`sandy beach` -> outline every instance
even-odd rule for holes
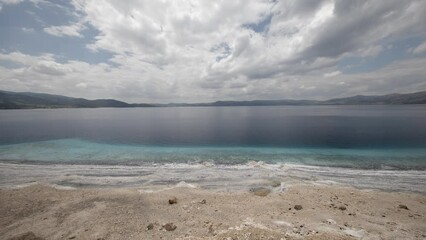
[[[279,193],[273,192],[260,188],[248,192],[232,193],[223,193],[191,188],[176,188],[152,192],[141,191],[136,188],[90,189],[59,189],[46,185],[37,184],[21,188],[3,188],[0,192],[0,239],[426,239],[426,196],[420,194],[396,192],[385,192],[377,190],[362,190],[346,187],[308,184],[294,185]]]

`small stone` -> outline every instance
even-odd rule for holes
[[[406,205],[400,204],[399,203],[398,208],[402,209],[409,210],[409,209]]]
[[[333,225],[336,224],[336,223],[337,222],[332,219],[327,219],[327,221],[326,219],[327,223],[331,225],[332,223]]]
[[[204,199],[200,201],[200,204],[206,204],[206,200]]]
[[[148,231],[154,229],[154,225],[155,224],[151,223],[146,227],[146,231],[147,229]]]
[[[69,239],[75,239],[77,237],[74,235],[68,238]]]
[[[178,198],[174,197],[168,200],[169,204],[177,204],[177,199]]]
[[[281,185],[281,181],[277,180],[273,180],[271,183],[271,186],[275,188],[276,187],[282,186]]]
[[[345,206],[341,206],[340,205],[339,210],[345,211],[347,208]]]
[[[270,189],[261,187],[260,188],[256,188],[251,191],[255,194],[253,195],[264,197],[268,195],[271,191]]]
[[[163,228],[168,231],[173,231],[178,227],[172,223],[168,223],[164,225],[163,224]]]
[[[295,204],[294,209],[298,210],[302,210],[303,209],[302,205],[296,205]]]

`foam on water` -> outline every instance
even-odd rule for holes
[[[261,186],[270,188],[274,191],[283,191],[288,185],[304,183],[349,185],[361,188],[372,188],[395,191],[410,191],[426,193],[426,149],[421,148],[385,149],[290,148],[266,147],[171,146],[160,146],[111,144],[75,139],[62,139],[46,141],[5,145],[0,145],[0,187],[14,187],[34,183],[44,183],[66,188],[79,187],[136,187],[143,191],[152,191],[175,187],[196,187],[224,191],[245,191]]]

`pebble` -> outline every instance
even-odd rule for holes
[[[178,227],[172,223],[168,223],[164,225],[163,224],[163,228],[168,231],[173,231]]]
[[[302,210],[303,209],[302,205],[296,205],[295,204],[294,209],[298,210]]]
[[[154,224],[152,223],[150,223],[146,228],[146,230],[152,230],[154,228]]]
[[[406,205],[400,204],[399,203],[398,208],[402,209],[409,210],[409,209]]]
[[[177,203],[177,199],[178,198],[174,197],[168,200],[169,204],[176,204]]]

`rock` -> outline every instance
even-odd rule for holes
[[[206,200],[204,199],[200,201],[200,204],[206,204]]]
[[[295,204],[294,209],[298,210],[302,210],[303,209],[302,205],[296,205]]]
[[[347,208],[345,206],[341,206],[340,205],[339,210],[345,211]]]
[[[172,223],[168,223],[164,225],[163,224],[163,228],[168,231],[173,231],[178,227]]]
[[[277,180],[273,180],[271,183],[271,186],[275,188],[276,187],[282,186],[281,185],[281,181]]]
[[[261,187],[260,188],[256,188],[251,191],[255,194],[254,195],[263,197],[268,195],[271,191],[270,189]]]
[[[16,236],[11,238],[8,239],[10,240],[44,240],[44,238],[39,237],[34,234],[34,233],[30,231],[31,232],[27,232]]]
[[[168,200],[169,204],[177,204],[177,199],[178,198],[174,197]]]
[[[399,203],[398,208],[402,209],[409,210],[409,209],[406,205],[400,204]]]
[[[76,237],[74,234],[73,236],[71,236],[67,239],[75,239]]]
[[[147,229],[148,231],[154,229],[154,225],[155,224],[151,223],[146,227],[146,231]]]
[[[332,219],[327,219],[326,222],[331,225],[334,224],[332,225],[337,224],[335,223],[337,222]]]

